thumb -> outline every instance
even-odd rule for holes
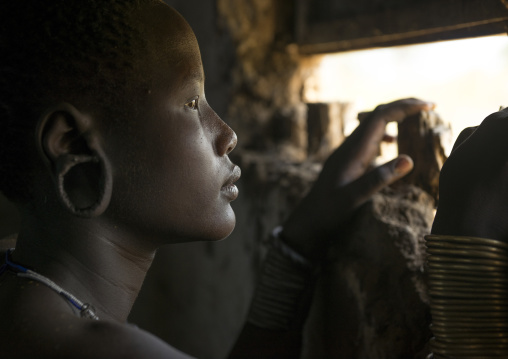
[[[371,196],[383,188],[403,177],[411,171],[414,165],[412,159],[406,155],[399,155],[398,157],[376,168],[362,176],[347,186],[350,193],[354,193],[357,200],[356,205],[360,205],[371,198]]]

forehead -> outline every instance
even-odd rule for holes
[[[148,64],[144,61],[144,65],[162,67],[166,70],[182,76],[187,79],[196,80],[203,80],[203,74],[201,57],[197,40],[190,26],[180,14],[170,7],[163,3],[155,3],[148,5],[143,5],[133,17],[136,26],[144,40],[145,44],[141,58],[148,60]]]

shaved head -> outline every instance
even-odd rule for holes
[[[168,61],[177,64],[185,58],[177,54],[189,53],[197,43],[189,26],[177,12],[158,0],[26,0],[22,1],[2,1],[0,5],[0,97],[0,190],[11,200],[25,202],[31,199],[31,188],[36,175],[34,160],[35,154],[33,137],[36,125],[42,112],[52,104],[65,101],[89,112],[108,112],[103,116],[112,121],[121,121],[125,116],[126,103],[136,87],[146,87],[147,66],[162,56]],[[172,36],[157,36],[161,27],[170,27]],[[155,51],[161,46],[155,42],[164,42],[168,51]],[[154,18],[160,13],[160,19]]]

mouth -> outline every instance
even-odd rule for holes
[[[235,182],[240,178],[241,174],[241,169],[237,166],[235,165],[231,174],[226,183],[222,186],[221,191],[221,193],[225,195],[230,201],[234,200],[238,197],[239,193],[239,191],[237,187],[234,183]]]

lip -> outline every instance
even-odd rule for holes
[[[234,200],[238,197],[239,193],[239,191],[237,187],[234,183],[235,182],[241,177],[241,168],[236,165],[235,165],[230,176],[226,182],[222,187],[221,189],[221,193],[225,195],[230,201]]]

